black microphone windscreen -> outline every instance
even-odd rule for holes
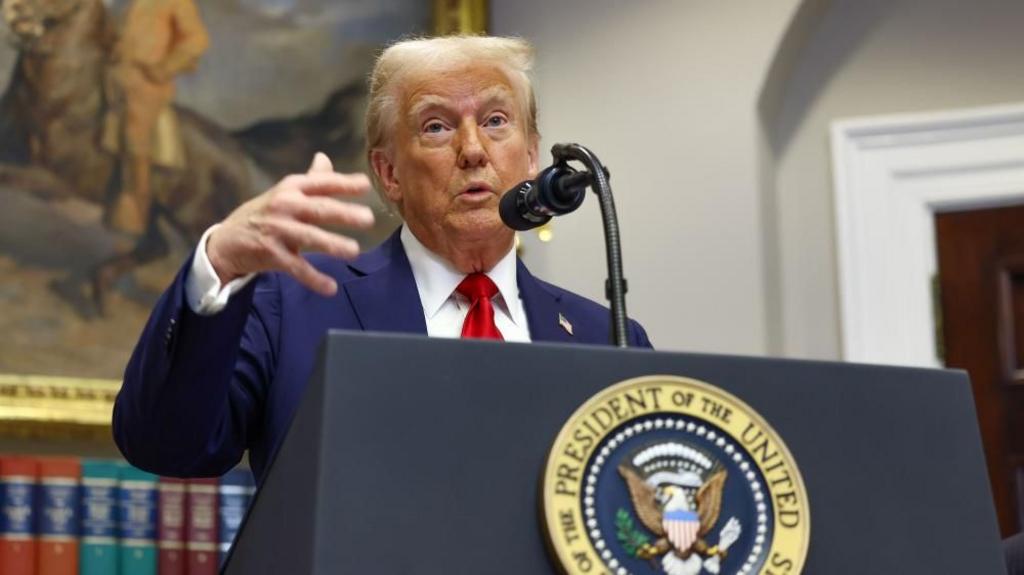
[[[526,231],[536,228],[550,220],[550,216],[542,217],[532,214],[527,207],[525,196],[530,190],[533,184],[530,180],[521,183],[504,194],[499,203],[499,214],[504,224],[510,228],[519,231]]]

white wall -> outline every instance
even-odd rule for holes
[[[928,0],[855,1],[835,0],[802,54],[789,81],[780,116],[776,118],[770,134],[777,153],[775,189],[778,217],[783,336],[783,350],[786,355],[830,359],[840,356],[838,304],[831,173],[827,129],[832,119],[913,111],[939,110],[1024,101],[1024,2],[1005,0]]]
[[[768,350],[758,170],[759,149],[756,101],[768,64],[798,1],[748,2],[712,2],[693,0],[492,0],[492,33],[522,35],[536,44],[538,68],[535,76],[544,149],[556,142],[576,141],[593,149],[610,168],[622,229],[630,315],[643,323],[659,349],[761,354]],[[557,220],[552,244],[527,243],[526,261],[538,275],[603,303],[605,263],[597,201],[591,196],[578,213]]]
[[[768,134],[760,133],[756,101],[777,46],[800,2],[703,2],[696,0],[563,0],[559,2],[492,0],[492,30],[499,34],[520,34],[538,46],[537,87],[544,144],[573,140],[593,148],[612,170],[623,232],[630,314],[645,324],[658,348],[738,353],[782,353],[789,356],[836,359],[840,352],[833,209],[827,127],[832,120],[845,117],[956,108],[1024,101],[1024,3],[1014,0],[805,0],[823,7],[808,42],[796,50],[792,75],[785,78],[780,110],[768,119]],[[539,275],[602,302],[605,273],[597,203],[590,197],[580,212],[556,221],[554,243],[528,242],[527,261]]]

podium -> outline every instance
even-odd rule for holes
[[[810,537],[804,572],[832,574],[1006,573],[969,382],[963,372],[578,346],[433,339],[413,336],[333,332],[325,340],[319,362],[288,433],[257,494],[224,570],[228,575],[270,573],[349,574],[560,573],[548,550],[539,507],[541,479],[549,449],[570,415],[590,397],[616,382],[652,374],[677,375],[704,381],[740,398],[770,424],[788,447],[802,475],[809,501]]]

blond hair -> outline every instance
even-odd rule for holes
[[[366,152],[368,161],[373,150],[387,147],[396,122],[401,95],[399,90],[408,73],[434,69],[449,69],[473,63],[490,63],[501,67],[507,75],[520,101],[524,106],[527,135],[533,137],[538,136],[536,102],[529,74],[532,68],[534,51],[529,42],[519,38],[458,35],[432,38],[418,38],[399,41],[386,48],[377,59],[369,80],[369,99],[366,115]],[[370,161],[370,174],[379,190],[380,184]]]

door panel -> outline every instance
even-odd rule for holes
[[[1003,536],[1016,533],[1023,523],[1021,506],[1024,472],[1024,206],[938,214],[936,224],[944,349],[947,367],[966,369],[970,373],[993,493]]]

